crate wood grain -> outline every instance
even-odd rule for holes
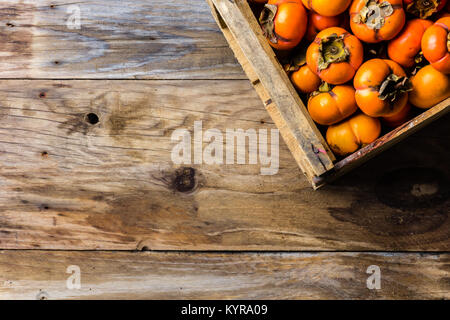
[[[1,0],[0,5],[0,78],[103,79],[243,79],[245,76],[212,18],[209,7],[204,0],[136,0],[132,1],[114,0],[87,0],[80,2],[61,0]],[[79,8],[81,28],[68,28],[67,24],[78,9]]]
[[[343,175],[364,163],[450,111],[450,98],[444,101],[392,132],[380,138],[370,145],[349,156],[336,164],[334,164],[335,158],[308,113],[307,109],[299,97],[285,72],[277,59],[273,50],[268,44],[256,19],[246,0],[229,1],[225,0],[206,0],[211,7],[212,13],[234,53],[265,105],[273,120],[279,129],[286,143],[300,167],[311,182],[312,186],[317,189]]]
[[[272,176],[260,176],[260,165],[194,165],[182,170],[171,162],[171,151],[177,142],[170,141],[175,129],[193,129],[194,121],[203,120],[203,130],[215,128],[223,132],[227,129],[273,129],[274,125],[248,81],[110,81],[2,80],[0,84],[0,247],[11,249],[65,249],[132,250],[144,247],[155,250],[429,250],[444,251],[449,249],[449,189],[450,134],[447,117],[368,165],[318,192],[314,192],[300,171],[285,145],[281,144],[279,174]],[[85,120],[88,113],[98,114],[99,123],[92,125]]]
[[[382,253],[272,253],[268,254],[246,253],[225,254],[215,253],[200,253],[193,255],[189,253],[130,252],[57,252],[35,251],[1,251],[0,256],[0,299],[187,299],[377,299],[450,299],[449,264],[450,254]],[[368,266],[379,266],[381,274],[381,290],[371,290],[367,289]],[[80,267],[81,289],[67,289],[66,282],[70,275],[66,271],[69,266]]]

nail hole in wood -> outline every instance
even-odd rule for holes
[[[90,113],[86,115],[85,119],[89,124],[94,125],[98,123],[99,121],[99,116],[94,113]]]
[[[45,92],[41,92],[39,95],[40,98],[45,98],[46,97],[46,93]]]

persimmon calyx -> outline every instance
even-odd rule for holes
[[[271,42],[275,44],[279,43],[278,42],[278,38],[275,32],[275,22],[274,22],[276,15],[278,11],[278,6],[276,5],[270,4],[266,4],[263,9],[261,13],[260,18],[259,20],[264,34],[269,40]]]
[[[284,66],[285,71],[288,72],[293,72],[297,71],[303,66],[306,64],[306,58],[307,48],[305,45],[301,50],[296,53],[292,58],[290,58]]]
[[[447,51],[449,51],[450,53],[450,32],[448,32],[447,37]]]
[[[437,12],[437,8],[439,7],[441,0],[417,0],[407,5],[406,10],[407,12],[412,14],[422,19],[425,19]]]
[[[424,60],[423,52],[421,51],[415,56],[414,61],[417,65],[421,64],[425,61]]]
[[[385,19],[390,16],[394,13],[394,8],[389,2],[385,1],[379,3],[375,0],[366,0],[366,4],[356,16],[354,16],[353,21],[358,24],[363,23],[370,29],[378,30],[382,28],[385,24]]]
[[[412,75],[416,75],[418,71],[424,67],[428,64],[428,62],[425,58],[422,51],[421,51],[415,56],[414,61],[415,62],[413,71],[411,73]]]
[[[327,93],[332,91],[334,87],[334,86],[326,82],[322,82],[322,83],[317,90],[312,93],[311,92],[311,97],[313,97],[323,93]]]
[[[408,77],[400,76],[394,74],[390,74],[381,85],[379,91],[379,98],[384,101],[387,100],[394,103],[398,96],[404,93],[408,92],[412,90],[412,85]]]
[[[335,63],[344,62],[348,60],[350,53],[344,42],[345,35],[330,34],[327,38],[322,39],[319,48],[318,68],[320,72],[328,68],[330,64]]]

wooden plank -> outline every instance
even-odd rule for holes
[[[88,0],[80,2],[70,2],[62,0],[5,0],[0,3],[0,78],[33,78],[72,79],[77,78],[108,79],[244,79],[245,76],[214,21],[209,8],[204,0],[191,0],[187,2],[183,0],[137,0],[133,1],[113,0]],[[80,29],[76,19],[79,12]]]
[[[267,254],[245,253],[224,254],[218,253],[193,253],[123,252],[86,252],[0,251],[0,299],[446,299],[450,298],[449,266],[450,254],[334,253],[314,253],[309,254],[291,253],[273,253]],[[66,273],[68,266],[79,266],[81,289],[68,289],[66,283],[71,274]],[[380,270],[380,289],[368,290],[367,280],[371,275],[367,273],[368,266],[378,266]]]
[[[212,0],[214,13],[215,7],[230,31],[225,35],[236,55],[246,69],[251,78],[254,73],[264,89],[259,93],[263,99],[270,98],[264,101],[265,106],[281,133],[287,145],[304,173],[312,180],[314,176],[319,176],[333,168],[333,163],[335,159],[323,137],[310,117],[307,110],[268,43],[248,4],[246,0],[240,0],[231,2],[224,0]]]
[[[224,133],[228,129],[273,129],[274,125],[248,81],[95,81],[3,80],[0,86],[0,249],[75,249],[133,250],[145,247],[155,250],[413,250],[449,251],[449,231],[449,192],[450,128],[446,117],[330,186],[315,192],[299,170],[287,147],[281,143],[279,173],[272,176],[261,176],[261,165],[191,165],[189,170],[182,170],[171,161],[171,152],[176,143],[170,140],[175,129],[193,130],[194,121],[202,120],[204,130],[215,128]],[[100,122],[93,126],[85,121],[87,113],[97,113]]]

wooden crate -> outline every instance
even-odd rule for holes
[[[258,22],[246,0],[206,0],[211,7],[213,15],[229,44],[279,130],[284,140],[298,164],[313,186],[316,189],[346,173],[399,142],[426,125],[450,111],[450,98],[440,103],[403,125],[383,136],[371,144],[350,155],[342,160],[338,161],[312,119],[286,73],[280,64],[273,50],[264,36]]]

